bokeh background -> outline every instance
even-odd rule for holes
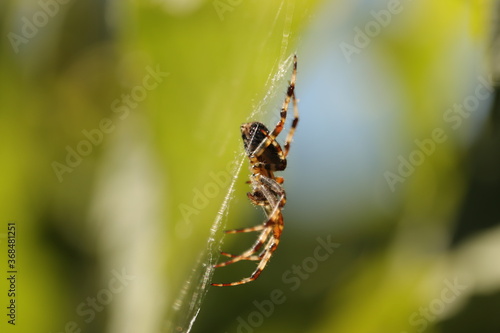
[[[285,1],[187,0],[39,0],[0,1],[0,176],[0,266],[1,332],[301,332],[412,333],[500,332],[500,151],[498,5],[494,0]],[[239,133],[240,123],[258,120],[274,126],[291,73],[291,60],[295,52],[299,60],[296,94],[299,99],[300,120],[284,176],[287,195],[283,241],[259,280],[239,287],[211,288],[209,282],[233,282],[251,274],[254,263],[243,262],[213,271],[218,251],[239,252],[251,245],[256,234],[223,235],[224,229],[252,226],[265,220],[262,212],[246,199],[248,170]],[[7,323],[7,223],[17,224],[16,326]]]

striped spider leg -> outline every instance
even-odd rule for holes
[[[249,277],[230,283],[212,283],[213,286],[234,286],[244,284],[256,280],[264,269],[278,246],[284,225],[282,210],[286,202],[286,194],[283,187],[284,179],[274,175],[274,172],[286,170],[287,158],[292,140],[299,120],[297,102],[295,95],[295,86],[297,67],[297,59],[294,55],[293,70],[292,75],[280,113],[280,119],[271,133],[261,122],[252,122],[243,124],[240,128],[244,145],[250,163],[251,177],[247,183],[251,184],[252,191],[246,194],[254,205],[262,206],[266,214],[267,220],[262,224],[253,227],[224,231],[228,234],[247,232],[261,232],[251,248],[238,255],[221,252],[221,254],[232,259],[218,264],[213,267],[223,267],[243,260],[258,261],[256,269]],[[287,117],[288,107],[291,101],[293,102],[294,114],[291,127],[285,141],[283,150],[276,139],[283,129]]]

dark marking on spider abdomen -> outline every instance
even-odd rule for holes
[[[269,131],[265,125],[259,122],[252,122],[241,125],[242,138],[243,140],[245,150],[248,156],[252,155],[257,149],[261,143],[267,140],[267,135],[269,135]],[[268,166],[273,166],[272,170],[284,170],[286,167],[286,159],[282,159],[278,150],[273,144],[269,144],[258,158],[260,162],[264,163]]]
[[[265,125],[259,122],[252,122],[250,123],[246,123],[241,125],[241,129],[242,137],[245,149],[248,155],[252,154],[256,150],[260,143],[266,140],[266,134],[270,133]]]

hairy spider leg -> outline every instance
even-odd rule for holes
[[[229,230],[225,230],[224,233],[229,234],[240,233],[251,232],[260,231],[264,229],[265,227],[265,225],[263,224],[255,226],[246,228],[233,229]]]
[[[280,145],[276,140],[271,138],[270,134],[264,130],[260,131],[266,136],[266,140],[261,141],[270,143],[265,145],[260,144],[253,153],[249,155],[252,170],[259,169],[264,169],[270,171],[283,171],[286,167],[287,163],[286,158]],[[271,144],[275,148],[281,164],[261,162],[259,159],[265,151]],[[257,150],[262,148],[262,152]],[[271,173],[270,177],[271,176],[275,177]]]
[[[272,237],[270,237],[263,251],[259,256],[254,256],[258,258],[257,260],[261,260],[252,274],[248,277],[236,282],[226,283],[212,283],[213,286],[234,286],[244,284],[256,280],[264,269],[269,261],[272,255],[278,246],[283,228],[283,217],[279,209],[273,209],[273,214],[268,221],[268,223],[272,221],[273,223],[268,225],[266,230],[272,231]]]
[[[227,256],[233,259],[214,265],[214,267],[223,267],[232,264],[241,260],[260,260],[256,255],[256,259],[248,259],[263,246],[267,239],[270,234],[271,230],[270,228],[265,228],[259,236],[257,240],[252,247],[248,250],[239,255],[235,255],[225,252],[221,252],[222,255]]]
[[[288,87],[286,96],[281,109],[280,115],[280,119],[272,132],[268,136],[269,140],[264,141],[255,149],[254,153],[257,157],[261,155],[270,144],[274,144],[276,138],[281,132],[283,130],[287,115],[288,106],[292,97],[294,101],[294,105],[296,104],[295,93],[294,94],[297,69],[297,59],[296,55],[294,55],[292,76]]]
[[[253,184],[255,188],[253,192],[246,193],[250,200],[256,205],[264,206],[264,208],[268,217],[271,216],[270,210],[281,209],[285,205],[286,201],[286,194],[279,181],[283,181],[283,178],[280,177],[276,180],[272,178],[259,174],[253,174],[251,184]],[[260,197],[255,194],[260,193],[264,196],[264,198]]]
[[[258,260],[263,256],[251,256],[261,248],[268,238],[272,228],[267,227],[273,224],[273,217],[284,204],[286,200],[284,192],[278,184],[272,179],[260,175],[255,181],[256,183],[258,180],[262,181],[257,183],[260,188],[259,189],[263,193],[267,200],[264,200],[266,212],[270,210],[269,206],[274,208],[268,215],[268,220],[263,224],[248,228],[228,230],[224,233],[234,233],[260,231],[263,230],[254,244],[252,248],[239,255],[235,255],[225,252],[221,252],[221,254],[232,258],[234,259],[215,265],[214,267],[223,267],[241,260]],[[281,192],[279,200],[275,200],[275,194],[272,194],[267,187],[261,184],[266,184],[272,188],[277,193]]]
[[[294,54],[293,70],[291,79],[288,87],[286,96],[282,106],[280,114],[281,118],[275,128],[269,136],[274,140],[283,129],[287,114],[288,108],[290,101],[295,95],[294,90],[295,92],[295,85],[297,69],[297,58]]]
[[[221,253],[232,258],[231,260],[216,265],[213,267],[222,267],[243,260],[250,260],[254,261],[261,260],[257,267],[250,277],[241,280],[237,282],[227,283],[212,283],[213,286],[233,286],[243,284],[257,279],[278,246],[283,228],[283,217],[281,213],[281,209],[286,201],[285,192],[281,189],[282,193],[277,201],[266,187],[260,184],[261,189],[266,197],[268,202],[274,202],[274,205],[267,205],[265,208],[268,213],[268,220],[263,224],[254,228],[249,228],[229,230],[230,233],[245,232],[254,231],[255,228],[263,230],[257,241],[252,248],[237,256],[227,253]],[[258,178],[263,180],[276,189],[279,185],[273,184],[274,180],[262,176]],[[263,246],[267,239],[265,249],[258,255],[252,255],[256,252]],[[269,236],[272,231],[272,235]]]
[[[280,145],[276,140],[271,138],[268,129],[262,124],[256,122],[252,123],[249,123],[242,125],[242,131],[251,131],[252,136],[243,140],[249,143],[245,144],[247,155],[250,161],[250,166],[253,174],[258,173],[259,169],[264,169],[270,171],[283,171],[286,167],[286,160]],[[277,155],[278,159],[273,162],[270,161],[262,162],[263,157],[265,159],[265,153],[269,153],[269,146],[273,146],[274,150],[273,153]],[[249,149],[254,141],[258,141],[260,143],[252,150]],[[255,127],[252,129],[248,130],[248,126],[250,128]],[[262,134],[259,137],[258,134]]]
[[[283,154],[285,159],[288,155],[293,137],[295,133],[296,128],[299,121],[299,118],[297,100],[294,93],[293,94],[292,99],[293,103],[294,115],[293,121],[285,141]]]
[[[282,177],[277,176],[279,177],[275,177],[275,181],[279,184],[283,184],[284,182],[284,178]],[[244,183],[248,184],[251,184],[251,181],[249,180]]]
[[[241,280],[237,282],[231,283],[230,286],[233,286],[247,283],[253,281],[258,278],[266,266],[274,252],[277,248],[279,244],[281,235],[283,228],[283,218],[281,212],[278,215],[278,222],[273,225],[273,237],[269,241],[267,245],[265,250],[264,250],[262,258],[257,267],[250,277]]]

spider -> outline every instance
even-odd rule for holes
[[[266,214],[267,220],[262,224],[252,227],[225,231],[226,234],[230,234],[246,232],[260,232],[259,236],[251,248],[239,255],[235,255],[224,252],[220,253],[232,259],[215,265],[214,267],[222,267],[243,260],[255,261],[259,262],[254,272],[248,277],[236,282],[226,283],[212,283],[213,286],[234,286],[244,284],[256,280],[264,269],[278,246],[284,225],[283,217],[281,212],[286,202],[286,195],[282,185],[285,180],[281,177],[276,177],[273,172],[285,170],[287,164],[286,160],[299,118],[298,113],[297,101],[295,95],[295,85],[297,69],[297,58],[294,54],[292,75],[281,110],[279,120],[272,132],[267,129],[265,125],[259,122],[246,123],[240,126],[245,150],[249,159],[251,172],[250,179],[247,183],[251,185],[253,191],[246,194],[254,205],[262,206]],[[290,101],[293,101],[294,115],[291,127],[285,141],[283,150],[275,138],[283,131]]]

